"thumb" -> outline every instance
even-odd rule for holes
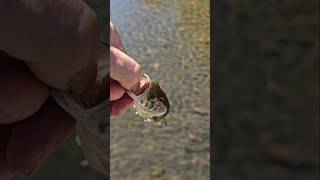
[[[46,84],[55,88],[63,90],[83,91],[94,82],[96,75],[96,62],[94,54],[99,38],[99,25],[97,17],[95,13],[84,1],[64,0],[58,0],[54,1],[7,1],[3,5],[5,10],[5,15],[0,17],[0,23],[2,28],[0,28],[0,49],[9,55],[25,62],[33,73],[39,79]]]

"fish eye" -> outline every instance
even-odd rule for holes
[[[149,99],[154,99],[156,96],[153,94],[149,96],[151,98]]]

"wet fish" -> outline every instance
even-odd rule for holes
[[[161,122],[162,121],[166,126],[167,124],[164,118],[168,115],[170,107],[169,101],[167,96],[163,90],[160,87],[159,83],[156,81],[151,80],[149,76],[146,74],[144,74],[144,77],[148,86],[145,90],[141,95],[137,95],[132,91],[127,91],[127,93],[134,101],[134,108],[135,108],[137,112],[135,113],[144,118],[145,118],[145,121]]]

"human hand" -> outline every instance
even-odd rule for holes
[[[83,1],[61,0],[29,1],[21,1],[1,0],[0,5],[0,111],[0,179],[5,180],[15,175],[26,176],[32,173],[46,160],[50,153],[63,143],[74,127],[75,120],[57,105],[49,96],[49,87],[77,93],[82,93],[93,84],[96,77],[97,65],[93,54],[99,38],[99,28],[96,15]]]
[[[140,86],[140,81],[142,78],[141,68],[140,65],[127,55],[122,43],[120,37],[112,23],[110,21],[110,78],[110,84],[111,118],[119,116],[128,109],[131,105],[133,101],[126,93],[126,90],[130,90],[139,89],[141,85]]]

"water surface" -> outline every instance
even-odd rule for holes
[[[143,122],[141,118],[134,115],[134,111],[130,110],[121,118],[111,120],[111,179],[209,179],[209,160],[210,156],[209,149],[210,126],[209,117],[210,102],[209,98],[210,62],[209,46],[210,42],[209,27],[209,1],[190,0],[186,1],[158,0],[111,0],[111,20],[118,29],[128,54],[142,66],[143,71],[153,79],[158,80],[161,86],[167,94],[171,105],[171,111],[167,119],[168,127],[164,128]]]

